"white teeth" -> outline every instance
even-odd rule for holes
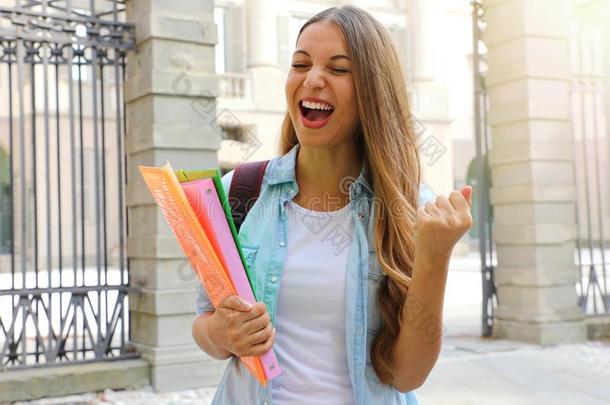
[[[326,110],[330,110],[334,108],[333,107],[327,104],[315,102],[306,101],[302,101],[302,105],[307,108],[312,109]]]

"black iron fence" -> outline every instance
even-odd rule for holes
[[[125,249],[127,224],[124,190],[126,179],[124,141],[125,126],[123,93],[126,53],[134,44],[134,26],[123,22],[124,6],[121,1],[43,1],[16,1],[14,8],[0,7],[0,369],[51,365],[60,363],[96,361],[137,356],[130,348],[127,292],[129,288],[128,268]]]

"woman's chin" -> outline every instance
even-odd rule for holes
[[[302,147],[313,148],[329,148],[334,147],[343,142],[339,139],[328,131],[322,131],[318,130],[312,131],[305,128],[300,131],[297,135],[297,138]]]

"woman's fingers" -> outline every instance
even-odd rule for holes
[[[440,209],[450,214],[455,214],[456,210],[448,198],[442,195],[436,198],[436,206]]]
[[[263,329],[270,323],[270,315],[266,312],[253,319],[247,321],[242,324],[241,331],[246,335],[250,335]]]
[[[243,314],[243,318],[242,320],[244,323],[257,318],[266,313],[266,305],[262,302],[257,302],[248,313]]]
[[[224,340],[223,347],[230,352],[240,357],[253,355],[252,352],[261,354],[266,352],[271,348],[274,338],[273,326],[271,322],[270,316],[263,302],[257,302],[248,309],[246,309],[248,304],[236,295],[232,295],[225,298],[217,308],[215,313],[218,314],[219,326],[223,331]]]
[[[273,325],[269,322],[264,328],[250,335],[248,341],[251,346],[252,346],[266,342],[271,336],[273,332]]]
[[[470,206],[468,202],[462,192],[458,191],[452,191],[449,196],[449,200],[456,212],[465,212],[470,210]]]
[[[259,356],[269,351],[272,347],[275,341],[276,334],[275,329],[273,329],[271,335],[271,336],[266,342],[252,346],[249,351],[251,356]]]
[[[441,214],[440,210],[437,206],[435,202],[429,201],[425,203],[425,210],[427,214],[434,216]]]

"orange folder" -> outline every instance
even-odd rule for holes
[[[152,167],[138,166],[148,188],[167,221],[183,251],[196,272],[213,304],[216,308],[228,295],[237,295],[236,290],[221,261],[200,224],[197,217],[186,196],[171,166],[168,162],[164,167]],[[261,385],[266,386],[267,380],[260,358],[256,356],[245,356],[240,358],[244,365],[257,379]]]

